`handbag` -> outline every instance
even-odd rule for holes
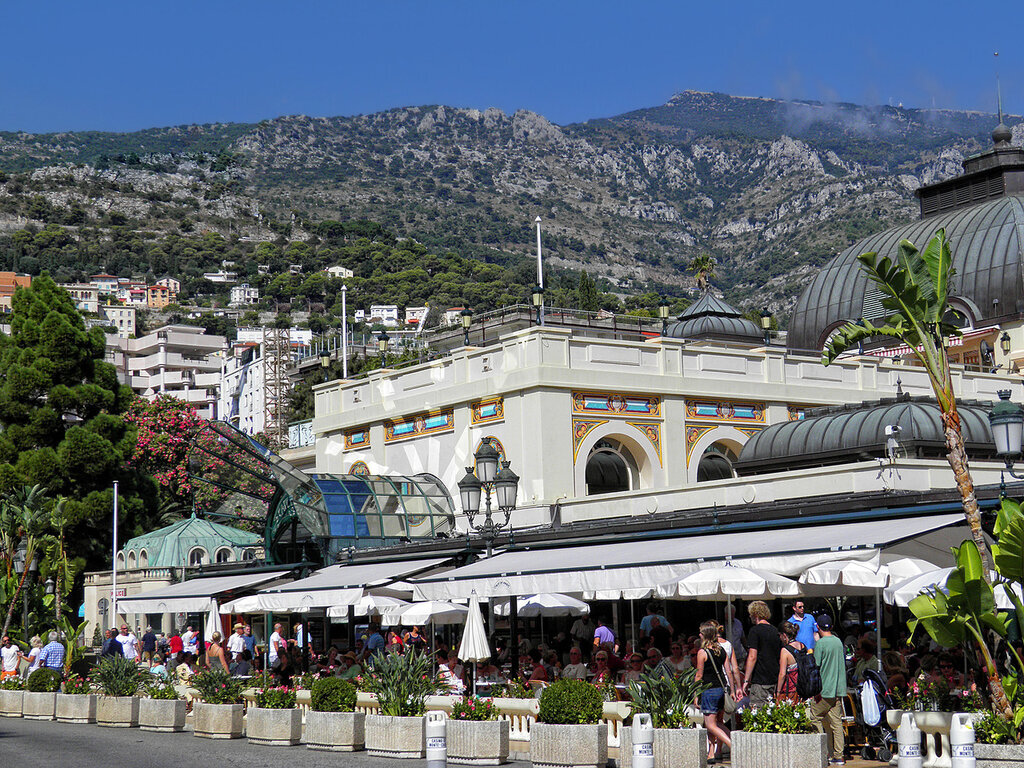
[[[710,652],[705,651],[712,666],[715,671],[724,693],[723,710],[725,713],[730,715],[735,713],[738,707],[736,700],[723,680],[721,673],[721,669],[717,666],[711,658]]]

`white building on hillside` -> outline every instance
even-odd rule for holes
[[[400,324],[399,315],[399,309],[397,305],[372,305],[369,310],[367,317],[366,322],[373,324],[380,324],[389,327],[396,327]]]
[[[260,299],[260,294],[259,289],[255,287],[251,287],[245,283],[231,287],[230,302],[229,306],[234,307],[239,307],[258,303]]]
[[[222,269],[216,272],[203,273],[203,278],[211,282],[223,284],[237,282],[237,273],[226,271]]]
[[[426,320],[429,312],[429,306],[423,306],[421,307],[407,307],[405,310],[405,324],[421,327]]]
[[[92,284],[63,284],[58,286],[68,291],[78,310],[83,313],[98,314],[99,300],[100,289],[96,286]]]
[[[323,270],[333,277],[343,279],[352,278],[354,275],[353,270],[336,265],[327,268]]]
[[[134,337],[136,332],[136,307],[109,303],[98,306],[98,313],[104,324],[116,327],[119,338],[126,339]]]

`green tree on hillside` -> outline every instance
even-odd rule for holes
[[[585,311],[595,312],[601,308],[600,294],[592,277],[585,270],[581,270],[577,288],[578,308]]]

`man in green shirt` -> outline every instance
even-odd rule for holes
[[[824,613],[816,619],[821,637],[815,645],[814,658],[818,666],[822,684],[820,696],[815,698],[811,705],[811,711],[818,733],[828,733],[831,752],[830,765],[845,765],[844,754],[844,737],[842,724],[843,700],[847,693],[846,678],[845,651],[841,640],[832,634],[832,618]]]

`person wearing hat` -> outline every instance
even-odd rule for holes
[[[350,650],[341,657],[348,666],[339,676],[343,679],[353,679],[362,673],[362,669],[356,653]]]
[[[227,649],[231,655],[231,659],[236,661],[240,660],[242,652],[246,649],[244,634],[244,624],[240,623],[236,623],[233,627],[234,631],[227,641]]]
[[[811,712],[815,726],[819,733],[828,733],[831,753],[830,765],[845,765],[844,754],[845,745],[842,723],[842,703],[847,691],[846,680],[845,650],[841,640],[832,634],[832,617],[827,614],[821,614],[816,620],[820,636],[815,648],[814,658],[818,666],[822,684],[821,694],[811,703]]]

